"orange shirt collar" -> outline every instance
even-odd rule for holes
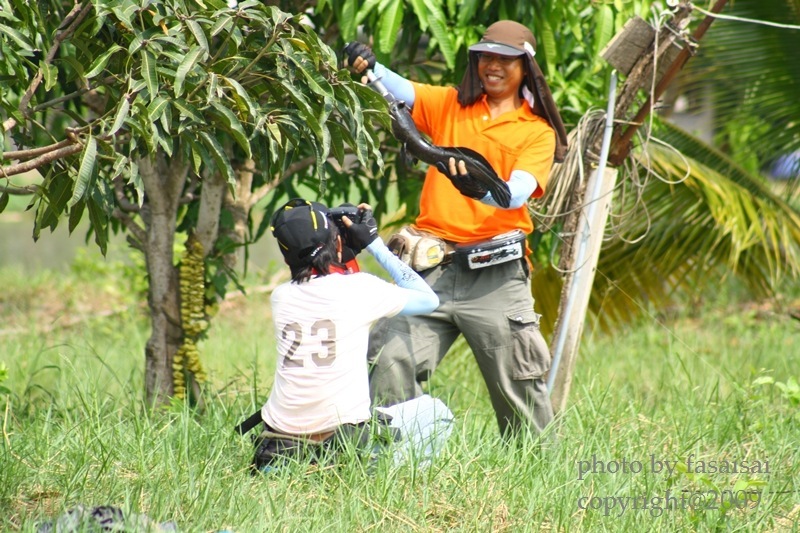
[[[517,109],[513,115],[509,116],[509,120],[513,119],[520,119],[528,121],[537,120],[537,116],[533,113],[527,100],[522,99],[522,105]],[[489,113],[489,108],[486,93],[483,93],[479,102],[486,112]]]

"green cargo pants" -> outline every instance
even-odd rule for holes
[[[371,331],[368,355],[370,366],[370,389],[373,405],[384,406],[394,404],[423,395],[420,382],[427,381],[459,334],[463,334],[473,353],[486,384],[501,433],[505,435],[527,428],[538,435],[552,419],[553,414],[545,379],[551,360],[549,349],[539,329],[539,316],[534,312],[527,264],[518,260],[472,271],[456,257],[455,261],[420,273],[440,298],[440,305],[430,316],[397,316],[379,321]]]

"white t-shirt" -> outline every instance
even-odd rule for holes
[[[370,418],[370,403],[366,357],[370,326],[381,317],[392,316],[401,311],[408,300],[407,291],[368,273],[332,274],[300,283],[286,283],[276,288],[271,297],[273,321],[277,339],[278,356],[274,383],[268,400],[262,409],[262,418],[272,428],[285,433],[298,435],[330,431],[342,424],[363,422]]]

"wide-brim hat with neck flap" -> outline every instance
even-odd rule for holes
[[[298,198],[290,200],[274,213],[271,220],[271,231],[277,240],[281,251],[287,264],[293,267],[300,267],[310,265],[315,257],[330,239],[332,230],[332,225],[328,217],[328,208],[323,204]]]
[[[458,90],[461,105],[466,106],[474,104],[484,92],[478,73],[478,59],[480,53],[489,53],[506,56],[522,56],[525,74],[523,82],[522,95],[528,102],[534,113],[546,119],[554,130],[556,135],[555,161],[560,162],[564,160],[567,148],[567,135],[559,112],[543,74],[535,59],[536,51],[536,41],[531,31],[520,23],[509,20],[501,20],[489,26],[479,42],[469,47],[469,60],[467,69]]]

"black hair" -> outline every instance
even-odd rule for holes
[[[521,56],[523,63],[524,77],[520,86],[520,97],[523,85],[527,87],[534,95],[534,105],[532,112],[548,121],[556,135],[556,145],[554,155],[554,162],[563,162],[568,148],[568,138],[560,114],[541,70],[532,57],[526,53]],[[461,82],[457,87],[459,105],[463,107],[471,106],[481,98],[484,91],[478,73],[478,54],[474,52],[468,52],[468,65]]]
[[[339,231],[335,224],[331,223],[328,239],[311,259],[310,263],[306,265],[295,267],[290,267],[293,283],[303,283],[316,276],[324,276],[330,274],[330,270],[331,264],[344,269],[344,265],[339,260],[337,243],[339,235]]]

